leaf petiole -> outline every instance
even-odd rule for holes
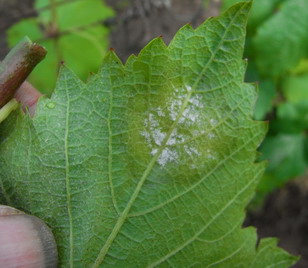
[[[2,107],[12,99],[16,91],[21,85],[39,62],[43,60],[47,52],[43,47],[39,45],[32,42],[29,38],[25,37],[21,42],[14,47],[0,64],[0,107]]]
[[[13,110],[17,109],[17,108],[19,105],[15,98],[13,99],[12,99],[5,105],[0,109],[0,123],[5,120],[8,116]]]

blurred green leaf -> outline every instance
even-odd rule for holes
[[[282,90],[284,95],[287,100],[288,101],[292,103],[297,103],[307,99],[308,102],[308,74],[302,74],[304,75],[296,76],[289,76],[284,79],[282,85]]]
[[[278,132],[287,133],[301,133],[305,131],[308,127],[308,100],[304,100],[295,104],[287,102],[279,105],[277,108],[277,118],[270,123],[270,129],[272,133],[280,133]]]
[[[299,63],[296,67],[289,71],[293,75],[301,75],[307,73],[308,73],[308,59],[306,58],[302,58],[304,59],[301,59]]]
[[[68,29],[91,25],[92,23],[96,23],[108,17],[114,15],[111,9],[105,5],[104,5],[102,0],[80,0],[70,1],[67,3],[63,3],[63,0],[36,0],[35,4],[36,10],[43,10],[39,12],[40,21],[46,25],[52,21],[52,8],[45,9],[43,8],[49,6],[53,1],[56,5],[56,10],[57,22],[60,32]]]
[[[308,140],[307,133],[306,131],[306,136],[305,140],[304,149],[305,159],[308,167]]]
[[[264,180],[260,186],[260,188],[264,188],[268,187],[272,188],[273,185],[280,186],[287,180],[294,177],[301,175],[305,172],[306,163],[304,149],[305,135],[301,134],[280,134],[274,137],[267,137],[263,143],[261,150],[262,154],[262,159],[266,159],[270,162],[267,168],[267,172],[273,176],[272,181]],[[264,185],[268,183],[268,186]]]
[[[262,76],[275,78],[283,74],[293,68],[299,63],[300,59],[306,56],[308,49],[308,36],[307,32],[308,26],[308,0],[290,0],[284,2],[281,6],[280,10],[260,26],[254,39],[254,47],[256,63]]]
[[[50,1],[48,0],[37,0],[36,5],[40,15],[36,18],[25,19],[13,26],[8,31],[8,41],[10,46],[13,46],[19,39],[25,35],[29,36],[33,40],[38,42],[47,48],[48,54],[45,60],[36,69],[30,77],[30,81],[43,92],[49,94],[54,87],[60,62],[64,61],[66,65],[73,69],[81,79],[86,80],[90,72],[96,72],[100,66],[103,58],[107,50],[108,42],[108,29],[100,24],[103,20],[113,15],[112,10],[103,4],[101,0],[78,0],[66,3],[59,4],[59,0],[55,1],[58,5],[56,8],[56,21],[53,21],[51,7],[46,9]],[[52,28],[57,26],[56,30]]]
[[[274,190],[282,186],[291,179],[304,174],[307,167],[307,138],[304,133],[292,134],[281,134],[281,133],[276,136],[266,138],[261,147],[262,156],[261,159],[268,161],[268,166],[265,174],[263,175],[257,188],[257,193],[251,206],[254,207],[259,206],[267,195]]]

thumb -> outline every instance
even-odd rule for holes
[[[49,228],[39,219],[33,216],[27,215],[16,209],[6,206],[0,205],[0,267],[12,268],[16,268],[20,267],[25,268],[53,268],[57,267],[57,251],[55,241]]]
[[[42,96],[42,94],[34,88],[31,84],[26,81],[25,81],[17,91],[14,97],[17,98],[15,99],[21,103],[24,110],[28,109],[29,112],[31,116],[34,116],[35,111],[37,102],[40,96]]]

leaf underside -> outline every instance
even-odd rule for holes
[[[252,228],[240,228],[244,218],[244,208],[252,197],[260,176],[264,170],[264,163],[255,163],[257,147],[263,138],[267,128],[266,124],[250,120],[256,97],[255,86],[243,83],[246,64],[242,59],[246,22],[250,4],[246,2],[235,5],[219,17],[210,19],[195,30],[188,26],[181,28],[168,48],[159,37],[145,47],[138,57],[132,56],[124,66],[112,51],[105,58],[101,70],[84,84],[65,66],[61,70],[55,91],[51,98],[41,98],[36,116],[32,119],[18,111],[1,125],[1,160],[0,201],[25,210],[45,220],[52,228],[59,246],[60,267],[263,267],[288,267],[297,260],[277,247],[275,239],[264,239],[256,249],[256,231]]]

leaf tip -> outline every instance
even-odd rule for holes
[[[228,9],[227,10],[222,13],[224,14],[233,13],[237,13],[235,12],[242,11],[248,18],[248,14],[250,10],[252,5],[252,1],[243,1],[245,2],[240,2],[233,5]]]
[[[115,52],[114,48],[110,48],[109,51],[108,51],[103,59],[103,63],[101,68],[99,69],[101,70],[103,69],[110,64],[123,65],[122,61],[119,58]],[[98,74],[100,72],[99,70]]]

